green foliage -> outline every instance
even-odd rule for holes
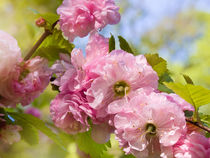
[[[33,129],[39,130],[40,131],[46,135],[62,148],[65,150],[66,148],[61,137],[53,132],[52,131],[43,121],[31,115],[27,114],[23,114],[15,112],[9,112],[8,114],[16,120],[17,120],[17,124],[18,122],[22,124],[26,123],[25,124],[27,125],[28,124],[33,127]],[[28,140],[30,136],[25,136],[25,134],[28,134],[24,132],[23,135],[24,133],[24,138],[26,138]],[[31,130],[32,132],[32,127],[31,129],[27,129],[27,130]],[[33,143],[35,142],[31,142],[29,143]]]
[[[171,82],[173,81],[170,76],[169,73],[168,69],[167,68],[167,62],[157,54],[145,54],[145,56],[148,62],[157,73],[159,78],[159,82],[158,89],[163,92],[171,93],[173,92],[162,83],[164,82]]]
[[[199,108],[200,106],[205,105],[209,103],[210,103],[210,90],[207,89],[203,87],[189,84],[184,85],[179,83],[175,83],[169,82],[171,83],[164,83],[167,87],[173,90],[173,91],[195,107],[195,108]]]
[[[90,131],[83,133],[77,134],[76,139],[77,146],[78,146],[80,150],[91,156],[91,158],[100,158],[102,156],[103,152],[107,150],[107,147],[111,147],[110,141],[105,144],[99,144],[92,140],[91,135],[91,129]]]
[[[38,14],[38,17],[42,17],[43,18],[51,25],[52,25],[57,21],[59,20],[59,16],[56,14],[52,13],[48,12],[50,13],[40,14]]]
[[[70,43],[69,42],[68,40],[64,39],[64,38],[61,31],[56,29],[53,32],[53,34],[47,37],[45,40],[40,46],[35,53],[34,56],[40,56],[45,58],[48,59],[50,65],[52,65],[58,58],[59,60],[59,53],[65,53],[70,54],[70,53],[74,47],[74,45]]]
[[[111,36],[109,40],[109,52],[113,51],[114,49],[115,51],[115,39],[113,35],[111,33]]]
[[[187,75],[183,74],[183,76],[187,84],[192,84],[193,85],[194,84],[191,78]]]
[[[157,73],[159,77],[160,77],[166,73],[167,71],[168,73],[167,64],[166,60],[162,59],[164,58],[159,57],[159,55],[157,54],[145,54],[145,56],[148,62]]]
[[[194,106],[195,110],[194,115],[194,119],[197,120],[198,120],[198,115],[197,115],[199,107],[210,103],[210,90],[207,89],[203,87],[195,85],[189,84],[184,85],[179,83],[172,83],[174,82],[166,83],[167,82],[163,83],[169,88],[192,105]]]
[[[118,36],[119,41],[120,45],[120,48],[123,50],[132,54],[134,54],[134,53],[127,41],[121,36]]]
[[[210,127],[210,115],[206,115],[202,113],[199,113],[200,120],[207,126]]]
[[[22,127],[22,131],[20,131],[21,137],[23,139],[29,144],[31,145],[35,145],[39,143],[39,137],[37,129],[32,126],[32,125],[27,122],[28,121],[17,117],[16,119],[16,123]]]

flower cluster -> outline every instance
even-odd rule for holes
[[[93,30],[96,30],[104,28],[107,24],[117,24],[120,20],[120,14],[118,13],[119,7],[115,6],[114,0],[64,0],[62,5],[57,9],[57,12],[60,16],[60,22],[61,30],[65,33],[63,34],[67,37],[71,43],[73,41],[75,37],[80,36],[78,37],[83,37]]]
[[[0,63],[1,61],[0,70],[0,106],[11,106],[15,107],[17,103],[21,103],[23,105],[28,105],[46,88],[49,83],[51,72],[50,68],[48,68],[47,60],[39,57],[36,57],[30,60],[25,61],[21,58],[21,54],[20,49],[17,44],[17,41],[13,37],[6,33],[0,30],[0,56],[1,54]]]
[[[100,1],[96,0],[91,1],[87,0],[64,0],[63,4],[58,9],[58,14],[60,14],[60,21],[61,29],[71,42],[76,36],[84,37],[91,31],[88,43],[86,47],[86,56],[84,57],[81,49],[74,49],[71,53],[71,57],[65,54],[60,53],[60,59],[51,67],[57,78],[51,83],[58,87],[59,93],[55,99],[51,102],[50,110],[52,119],[57,127],[62,129],[69,134],[74,134],[87,131],[92,127],[92,138],[98,143],[106,143],[109,139],[110,133],[115,133],[116,137],[126,154],[132,154],[138,158],[157,157],[174,157],[178,158],[182,157],[186,158],[191,157],[198,158],[208,157],[210,147],[209,140],[207,139],[198,132],[192,132],[186,123],[184,111],[194,111],[194,108],[188,103],[177,95],[160,92],[157,88],[159,79],[157,74],[148,63],[144,55],[139,55],[135,56],[122,50],[114,50],[109,53],[109,39],[102,36],[95,30],[103,28],[106,24],[115,24],[119,22],[120,16],[117,8],[112,0],[104,0]]]

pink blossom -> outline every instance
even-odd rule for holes
[[[75,134],[79,132],[83,132],[88,131],[89,127],[89,125],[87,121],[88,116],[93,116],[93,112],[92,111],[89,107],[85,99],[82,95],[81,93],[70,93],[70,92],[67,94],[58,94],[56,98],[51,102],[50,111],[52,119],[57,127],[61,128],[62,129],[66,132],[71,134]]]
[[[6,125],[0,128],[0,141],[1,141],[6,144],[12,144],[16,142],[20,141],[21,137],[19,133],[20,130],[21,132],[22,128],[20,126],[16,125]]]
[[[22,62],[17,65],[16,66],[13,71],[11,79],[3,86],[1,90],[1,94],[2,98],[1,97],[0,102],[4,105],[14,105],[15,107],[15,104],[20,103],[23,105],[27,105],[29,104],[42,93],[49,83],[49,82],[51,75],[51,71],[48,67],[47,59],[46,61],[45,59],[38,57],[36,57],[32,59],[25,62]]]
[[[5,32],[4,32],[0,30],[0,64],[1,62],[0,67],[0,88],[1,86],[1,85],[5,84],[4,82],[10,77],[11,70],[12,72],[14,68],[17,63],[20,62],[21,58],[21,54],[20,49],[18,46],[17,41],[11,36]]]
[[[189,103],[187,102],[176,94],[172,93],[169,94],[165,93],[161,93],[164,94],[166,97],[167,95],[167,97],[170,101],[175,102],[183,111],[187,111],[185,110],[190,111],[194,111],[194,107]]]
[[[125,106],[129,108],[116,114],[114,118],[114,127],[116,128],[115,133],[120,143],[120,146],[123,147],[126,153],[131,153],[138,157],[147,157],[152,155],[159,151],[160,157],[164,157],[164,155],[171,155],[170,149],[179,139],[185,131],[186,126],[185,117],[183,111],[174,103],[169,101],[163,94],[153,92],[149,95],[145,94],[140,94],[130,99],[127,103],[127,105],[121,105],[121,107]]]
[[[108,54],[109,44],[108,42],[109,40],[96,32],[92,32],[90,36],[87,47],[86,48],[86,58],[85,58],[81,49],[79,49],[75,48],[71,53],[71,60],[68,55],[60,54],[60,60],[56,61],[56,62],[52,67],[53,72],[56,74],[56,80],[52,82],[54,84],[61,87],[58,89],[61,91],[79,91],[88,87],[92,79],[93,79],[97,76],[91,75],[87,75],[89,68],[90,65],[94,65],[97,59],[104,56]]]
[[[83,37],[93,30],[96,30],[104,28],[107,24],[117,24],[120,20],[119,7],[115,6],[114,0],[64,0],[62,5],[57,9],[57,12],[60,16],[60,22],[61,30],[65,33],[63,34],[67,37],[71,43],[73,41],[75,37],[80,36],[78,37]]]
[[[142,55],[136,56],[136,57],[128,53],[121,50],[115,50],[110,53],[102,58],[98,59],[96,63],[87,67],[88,74],[86,75],[93,76],[97,76],[97,78],[92,81],[91,86],[88,90],[86,94],[91,107],[95,109],[100,112],[100,116],[98,113],[97,117],[106,117],[107,115],[106,111],[106,107],[112,102],[116,100],[121,99],[127,96],[132,92],[140,88],[146,87],[150,87],[156,89],[158,84],[158,78],[157,74],[147,62],[145,57]]]
[[[36,108],[32,107],[27,107],[29,108],[26,108],[24,112],[27,114],[30,114],[38,118],[42,117],[41,116],[40,110]]]
[[[185,136],[184,136],[175,144],[173,150],[174,148],[174,157],[177,158],[209,158],[210,152],[210,139],[202,135],[195,132],[193,132],[189,134]]]
[[[101,35],[96,32],[94,32],[90,35],[88,43],[86,47],[86,64],[84,65],[94,64],[94,61],[98,60],[97,59],[106,55],[109,53],[109,39],[104,37],[104,36]]]
[[[75,71],[75,69],[71,63],[71,59],[69,55],[67,54],[60,53],[59,56],[60,56],[60,60],[58,60],[52,65],[51,69],[56,76],[56,79],[53,81],[51,83],[57,86],[61,86],[61,82],[62,83],[64,82],[60,80],[64,80],[62,78],[66,72],[66,71],[70,70],[71,71]]]

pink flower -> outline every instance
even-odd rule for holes
[[[96,76],[90,76],[92,75],[87,76],[88,68],[88,66],[93,65],[96,61],[97,59],[106,55],[109,53],[109,42],[108,38],[106,38],[100,35],[96,32],[92,32],[90,36],[87,47],[86,48],[86,54],[87,52],[86,59],[83,55],[83,53],[81,49],[76,49],[75,47],[71,53],[71,60],[68,55],[60,54],[60,60],[56,61],[56,62],[52,67],[53,72],[56,74],[56,80],[52,82],[54,84],[61,87],[58,89],[61,91],[79,91],[83,89],[88,87],[91,81]]]
[[[52,119],[57,127],[61,128],[62,129],[66,132],[71,134],[75,134],[79,132],[83,132],[88,131],[89,127],[89,125],[87,121],[88,116],[92,117],[93,116],[93,112],[92,111],[89,107],[85,99],[82,95],[81,93],[70,93],[70,92],[67,94],[60,94],[51,102],[50,111]]]
[[[120,20],[119,7],[116,6],[113,0],[64,0],[62,5],[57,9],[57,12],[60,16],[60,22],[61,30],[65,33],[63,34],[67,37],[71,43],[73,41],[75,37],[80,36],[78,37],[83,37],[93,30],[96,30],[104,28],[107,24],[117,24]]]
[[[69,55],[67,54],[60,53],[59,56],[60,54],[60,60],[58,60],[52,65],[51,69],[56,76],[55,80],[51,82],[53,84],[57,86],[61,86],[62,83],[63,83],[63,79],[62,78],[66,72],[66,71],[70,71],[74,72],[75,70],[75,69],[71,63],[71,59]],[[61,81],[62,79],[62,82]]]
[[[35,117],[40,118],[41,116],[40,110],[36,108],[32,107],[27,107],[29,108],[26,108],[24,112],[27,114],[30,114],[34,116]]]
[[[185,117],[183,111],[175,103],[171,102],[163,94],[157,93],[152,92],[149,96],[147,93],[140,94],[130,99],[127,103],[127,105],[123,105],[119,106],[120,108],[125,106],[128,108],[116,114],[114,118],[114,127],[116,128],[115,133],[120,143],[120,146],[123,147],[126,153],[131,153],[138,157],[147,157],[159,153],[159,156],[155,157],[164,157],[164,155],[171,155],[170,149],[179,139],[185,131],[186,126]]]
[[[209,158],[210,152],[210,139],[202,135],[195,132],[192,132],[192,133],[182,137],[174,146],[174,157],[177,158]]]
[[[0,141],[2,141],[4,143],[8,144],[12,144],[16,142],[20,141],[21,137],[19,133],[20,130],[21,132],[22,128],[20,126],[16,125],[6,125],[0,128]]]
[[[106,107],[112,102],[116,100],[121,99],[127,96],[132,92],[140,88],[146,87],[157,88],[158,82],[158,77],[156,73],[152,68],[147,62],[145,57],[142,55],[136,56],[136,57],[128,53],[121,50],[115,50],[110,53],[102,58],[98,59],[96,63],[87,67],[88,74],[86,75],[93,76],[98,76],[92,81],[90,89],[89,87],[86,94],[91,107],[101,113],[96,116],[99,117],[106,117],[107,115],[106,111]]]
[[[86,47],[86,64],[84,65],[94,64],[94,61],[98,60],[98,58],[102,57],[108,54],[109,52],[109,38],[106,38],[96,32],[94,32],[90,35],[88,43]]]
[[[1,90],[1,94],[2,98],[1,97],[0,102],[4,105],[14,105],[15,107],[15,104],[20,103],[23,105],[27,105],[29,104],[42,93],[47,86],[48,86],[51,75],[51,71],[48,67],[47,59],[46,61],[45,59],[38,57],[36,57],[32,59],[25,62],[22,62],[17,65],[16,66],[13,71],[11,75],[12,75],[11,79],[3,86]]]
[[[194,107],[189,103],[187,102],[176,94],[172,93],[169,94],[165,93],[161,93],[163,94],[171,101],[176,103],[183,111],[187,111],[185,110],[190,111],[194,111]]]
[[[20,62],[21,58],[21,54],[20,49],[18,46],[17,41],[11,36],[5,32],[4,32],[0,30],[0,65],[0,90],[2,85],[6,84],[4,83],[10,76],[11,70],[12,72],[14,68],[17,63]]]

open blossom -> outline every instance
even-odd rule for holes
[[[160,154],[155,157],[163,157],[167,155],[169,158],[172,153],[170,152],[172,147],[179,139],[185,131],[186,126],[185,117],[183,112],[178,105],[174,103],[167,99],[164,95],[154,92],[149,95],[145,94],[140,94],[130,99],[127,103],[127,105],[121,105],[121,107],[125,106],[130,107],[116,114],[114,118],[114,127],[116,128],[115,133],[121,145],[126,153],[131,153],[140,158],[148,157],[155,154]]]
[[[0,79],[0,86],[5,83],[3,82],[8,79],[10,77],[10,73],[18,62],[21,60],[21,55],[20,48],[19,48],[16,40],[11,36],[5,32],[4,32],[0,30]]]
[[[47,60],[44,59],[39,57],[36,57],[32,59],[25,62],[22,62],[16,65],[14,69],[11,73],[11,77],[4,86],[1,87],[0,93],[2,97],[0,99],[0,103],[4,105],[14,105],[15,107],[15,104],[20,103],[23,105],[27,105],[31,103],[34,99],[40,95],[47,86],[49,82],[51,75],[51,71],[48,66]]]
[[[93,64],[86,68],[90,77],[94,75],[98,77],[92,81],[90,89],[88,89],[86,94],[91,107],[98,111],[97,117],[106,117],[107,113],[106,112],[106,107],[112,102],[119,99],[129,96],[130,93],[140,88],[146,87],[150,87],[156,89],[158,84],[158,78],[157,74],[147,62],[146,58],[142,55],[134,56],[128,53],[121,50],[116,50],[98,60]]]
[[[62,129],[66,132],[71,134],[75,134],[79,132],[83,132],[88,131],[89,127],[89,125],[87,121],[88,116],[92,117],[93,116],[93,112],[92,111],[89,107],[85,99],[82,95],[81,93],[70,93],[70,92],[67,94],[58,94],[56,98],[51,102],[50,111],[52,119],[57,127],[61,128]]]
[[[65,33],[63,34],[67,37],[71,43],[73,41],[75,37],[80,36],[78,37],[83,37],[93,30],[96,30],[104,28],[107,24],[117,24],[120,20],[119,7],[115,6],[114,0],[64,0],[62,5],[57,9],[57,12],[60,16],[60,22],[61,30]]]
[[[4,142],[6,144],[12,144],[16,142],[20,141],[21,137],[19,131],[23,130],[22,129],[20,126],[16,125],[6,125],[2,127],[0,127],[0,141]]]
[[[109,52],[109,38],[105,38],[105,37],[101,35],[96,32],[94,32],[90,35],[88,43],[86,47],[86,61],[85,65],[88,65],[92,63],[93,64],[95,60],[96,60],[101,57],[107,55]]]
[[[79,91],[82,89],[86,88],[92,78],[95,78],[95,76],[87,76],[86,74],[86,70],[89,65],[93,65],[93,64],[97,59],[106,55],[109,53],[109,40],[96,32],[92,32],[90,36],[87,47],[86,48],[86,58],[85,58],[81,49],[79,49],[75,48],[71,53],[71,60],[69,55],[60,53],[60,60],[57,60],[55,64],[52,67],[53,72],[56,74],[56,79],[51,83],[59,86],[59,91]]]
[[[56,76],[56,79],[53,81],[51,83],[57,86],[61,86],[61,83],[64,83],[62,82],[64,81],[61,82],[63,75],[64,77],[64,73],[65,75],[66,71],[70,70],[71,71],[75,71],[75,69],[71,63],[71,60],[70,55],[62,53],[60,53],[59,56],[60,56],[60,60],[58,60],[52,65],[51,69]]]
[[[210,139],[198,133],[194,132],[191,133],[186,135],[182,137],[174,146],[173,151],[174,149],[174,157],[177,158],[209,158],[210,154]]]

